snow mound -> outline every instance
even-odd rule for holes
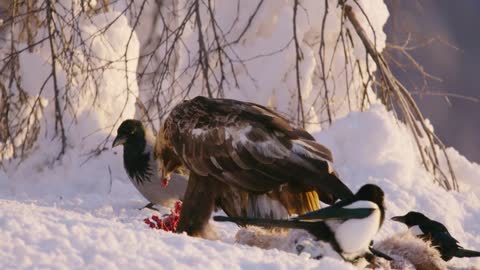
[[[103,268],[107,269],[130,268],[158,268],[163,269],[208,267],[214,269],[230,268],[235,269],[290,269],[294,268],[317,269],[356,269],[352,266],[332,258],[325,258],[319,261],[311,259],[309,255],[300,255],[279,245],[276,249],[266,250],[233,243],[238,227],[232,224],[213,223],[221,237],[220,241],[203,240],[149,229],[142,219],[153,214],[149,210],[137,211],[145,202],[129,182],[118,157],[111,160],[111,153],[105,153],[77,169],[67,166],[62,174],[61,167],[34,175],[22,182],[15,182],[0,171],[0,251],[3,255],[0,259],[1,268],[28,269],[34,264],[47,268]],[[385,190],[387,211],[385,223],[375,240],[377,242],[406,230],[402,224],[389,220],[391,216],[402,215],[411,210],[417,210],[443,223],[465,248],[480,250],[480,201],[475,191],[448,192],[433,183],[432,178],[422,167],[413,144],[404,127],[396,121],[394,117],[381,106],[374,106],[366,112],[353,113],[334,123],[330,129],[315,135],[317,139],[332,149],[336,166],[342,179],[354,190],[367,182],[375,183]],[[478,167],[457,154],[452,156],[453,163],[459,174],[469,179],[480,177],[476,170],[461,170]],[[479,258],[466,259],[453,259],[447,265],[458,267],[480,265]],[[102,175],[98,172],[105,163],[117,164],[110,187],[108,173]],[[91,177],[89,189],[79,189],[76,183]],[[67,186],[55,187],[62,180],[73,184],[67,194]],[[168,213],[168,209],[161,208],[162,213]]]
[[[478,189],[466,189],[480,178],[479,164],[471,163],[453,149],[448,149],[462,192],[448,191],[434,183],[433,176],[424,169],[414,143],[405,126],[381,105],[375,105],[367,111],[351,113],[346,117],[335,122],[330,129],[314,135],[316,139],[331,149],[334,157],[334,164],[342,179],[352,190],[356,190],[366,182],[378,184],[386,194],[386,221],[375,239],[380,240],[406,229],[402,224],[388,220],[392,216],[403,215],[410,211],[419,211],[431,218],[444,224],[464,248],[480,250],[480,202]],[[461,266],[465,266],[469,264],[480,265],[480,259],[459,259],[455,258],[450,263]]]

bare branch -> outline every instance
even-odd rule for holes
[[[295,47],[296,56],[295,67],[296,74],[297,94],[297,120],[299,124],[303,127],[305,127],[305,118],[303,106],[302,92],[300,79],[300,62],[303,58],[303,56],[299,44],[297,36],[297,16],[298,4],[299,6],[298,0],[294,0],[293,15],[293,36]]]
[[[46,12],[47,12],[48,36],[50,47],[51,56],[52,62],[51,66],[52,70],[52,75],[54,88],[55,110],[55,131],[56,133],[60,132],[61,144],[61,149],[57,157],[57,161],[62,157],[65,152],[66,146],[66,139],[65,130],[63,122],[63,111],[60,106],[60,91],[58,85],[57,74],[56,70],[57,60],[57,55],[55,51],[55,46],[54,42],[55,36],[55,29],[53,17],[53,13],[51,0],[46,0],[47,7]]]
[[[444,186],[447,190],[453,189],[458,190],[458,184],[443,143],[434,134],[426,124],[426,122],[415,102],[407,90],[395,77],[390,70],[387,63],[383,57],[376,49],[367,36],[366,33],[357,19],[351,7],[345,4],[345,13],[364,45],[368,53],[376,63],[381,75],[382,80],[386,87],[383,89],[387,95],[393,95],[398,105],[402,111],[403,118],[406,122],[412,133],[418,148],[423,163],[427,171],[432,172],[436,177],[439,172],[441,179],[437,181]],[[439,145],[445,157],[449,171],[450,179],[442,172],[435,144]],[[424,145],[420,139],[426,135],[428,141],[428,145]]]

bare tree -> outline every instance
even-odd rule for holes
[[[122,0],[104,0],[94,4],[90,1],[81,1],[81,8],[51,0],[36,1],[26,0],[0,6],[7,15],[0,26],[4,48],[0,53],[0,110],[2,117],[0,123],[0,141],[2,148],[2,159],[23,159],[32,148],[39,134],[44,106],[42,95],[46,91],[53,91],[54,121],[54,138],[61,146],[56,159],[61,159],[69,147],[68,127],[75,123],[77,115],[75,103],[87,89],[93,89],[94,105],[101,88],[98,84],[103,72],[122,63],[128,92],[131,78],[135,76],[140,90],[136,96],[137,115],[154,130],[176,103],[192,95],[200,94],[212,97],[230,96],[231,92],[244,90],[244,77],[254,86],[259,82],[249,68],[250,63],[273,55],[293,52],[295,64],[291,66],[294,81],[292,89],[279,90],[275,94],[289,97],[289,106],[295,110],[285,113],[300,126],[319,124],[326,127],[342,114],[339,110],[347,107],[349,111],[367,108],[375,93],[389,109],[397,112],[397,117],[409,127],[426,169],[437,176],[437,181],[448,190],[458,188],[451,165],[445,173],[440,166],[437,147],[446,155],[443,144],[425,123],[425,119],[408,92],[391,73],[386,59],[378,52],[376,33],[361,5],[355,0],[338,2],[326,0],[316,3],[323,9],[319,33],[309,36],[299,33],[299,24],[307,22],[319,11],[310,9],[300,0],[291,0],[291,26],[284,34],[286,42],[268,52],[247,56],[239,51],[250,35],[256,35],[254,25],[259,23],[261,13],[266,11],[264,0],[257,0],[247,14],[241,12],[242,0],[228,2],[231,25],[222,24],[218,9],[221,3],[214,0],[157,0],[125,1],[118,15],[96,33],[86,35],[80,24],[108,11]],[[93,55],[90,41],[106,31],[123,15],[129,18],[131,32],[123,54],[118,59],[106,61]],[[19,55],[45,47],[49,49],[49,74],[36,91],[22,89]],[[129,47],[135,35],[139,35],[141,46],[137,70],[129,70]],[[122,117],[122,111],[119,116],[101,131],[108,134],[90,154],[97,155],[106,149],[111,134]],[[307,60],[315,62],[310,78],[303,78],[302,67]],[[327,47],[327,33],[331,28],[337,31],[333,47]],[[331,19],[341,14],[338,25],[332,25]],[[60,80],[57,68],[64,70],[66,78]],[[354,53],[360,45],[365,52],[364,56]],[[379,70],[378,77],[373,72],[373,61]],[[315,86],[311,91],[305,87],[307,81]],[[359,22],[359,16],[368,24],[367,28]],[[403,55],[410,61],[415,62],[408,53]],[[338,70],[339,58],[343,66]],[[309,51],[317,52],[306,57]],[[78,50],[85,56],[79,57]]]
[[[355,14],[349,5],[344,5],[346,15],[354,27],[356,32],[360,36],[369,56],[373,58],[379,70],[380,74],[379,83],[382,94],[382,100],[392,111],[397,105],[401,114],[401,118],[407,125],[410,129],[417,145],[423,164],[426,170],[431,172],[436,176],[435,180],[448,190],[454,189],[458,190],[458,184],[443,143],[441,141],[427,125],[425,119],[408,90],[399,82],[390,70],[389,66],[384,58],[375,48],[373,44],[366,35],[364,30],[358,21]],[[436,146],[439,146],[444,155],[447,162],[449,176],[441,169]],[[413,58],[409,61],[415,61]]]

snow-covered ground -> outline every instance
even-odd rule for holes
[[[166,269],[204,268],[209,269],[292,269],[296,268],[337,269],[354,269],[351,265],[329,258],[319,261],[276,250],[267,250],[234,244],[234,236],[238,228],[230,224],[214,224],[221,236],[221,240],[217,241],[198,239],[151,229],[142,220],[154,213],[149,210],[136,210],[146,203],[128,181],[121,164],[120,154],[114,155],[110,152],[86,164],[82,167],[65,170],[61,167],[53,171],[40,172],[22,181],[13,182],[3,173],[0,178],[0,269],[29,269],[33,268],[56,269],[143,269],[147,268]],[[354,190],[366,182],[379,184],[386,192],[387,217],[404,214],[410,210],[418,210],[445,224],[453,235],[467,248],[480,250],[480,201],[477,187],[469,187],[466,183],[475,183],[480,177],[480,166],[469,162],[452,150],[450,152],[461,182],[462,192],[448,192],[434,184],[419,162],[414,146],[404,127],[396,122],[392,115],[379,106],[375,106],[366,112],[354,113],[334,123],[330,129],[317,134],[317,139],[331,148],[334,154],[335,164],[342,178]],[[387,219],[376,239],[380,240],[386,237],[405,230],[403,226]],[[480,265],[480,259],[453,259],[449,264],[457,266]],[[110,177],[107,168],[100,168],[94,164],[111,164],[112,178],[110,189]],[[168,208],[162,208],[163,213],[168,213]]]
[[[213,224],[222,238],[216,242],[150,229],[142,220],[155,213],[149,210],[137,210],[146,203],[129,181],[122,165],[122,149],[108,150],[92,158],[87,153],[105,139],[116,120],[135,116],[135,97],[146,100],[152,97],[124,68],[134,71],[145,36],[132,34],[128,18],[120,14],[121,7],[115,7],[110,12],[80,22],[85,35],[95,33],[113,18],[119,18],[110,28],[90,40],[91,54],[102,61],[114,63],[102,73],[98,82],[101,92],[97,97],[88,85],[75,100],[76,116],[66,114],[68,148],[61,160],[56,160],[60,147],[58,137],[54,137],[54,115],[52,85],[48,83],[42,97],[45,108],[42,112],[42,125],[39,138],[30,156],[19,165],[17,160],[3,161],[5,171],[0,169],[0,269],[226,269],[356,269],[347,263],[326,257],[320,261],[277,250],[267,250],[235,244],[234,237],[238,227],[231,224]],[[335,159],[334,164],[342,179],[354,192],[365,183],[376,183],[386,192],[387,220],[375,240],[380,240],[407,229],[400,224],[390,221],[390,217],[417,210],[445,224],[465,248],[480,250],[480,166],[467,160],[453,149],[448,149],[461,188],[461,192],[448,192],[437,185],[423,167],[414,144],[406,128],[380,105],[374,105],[365,112],[349,112],[344,95],[349,90],[338,82],[335,95],[330,100],[337,110],[334,118],[340,118],[330,127],[311,127],[310,131],[324,129],[314,134],[317,140],[331,149]],[[239,76],[241,88],[231,90],[227,96],[273,105],[283,112],[292,112],[291,96],[283,97],[277,92],[284,89],[295,91],[294,51],[292,46],[276,55],[247,62],[256,80],[244,73]],[[235,49],[243,56],[262,54],[268,49],[276,50],[289,40],[283,29],[291,26],[292,1],[267,1],[258,20],[254,20],[245,40],[235,45]],[[306,105],[319,109],[312,91],[321,89],[318,70],[318,38],[324,1],[305,0],[299,13],[299,33],[305,61],[301,62],[301,82]],[[25,90],[33,97],[38,94],[38,88],[49,74],[42,67],[49,63],[48,46],[20,56]],[[378,49],[383,49],[385,37],[381,29],[389,14],[382,1],[360,0],[376,31]],[[335,8],[337,0],[329,0],[331,15],[328,19],[326,33],[327,59],[331,58],[336,36],[340,30],[340,12]],[[335,56],[328,84],[334,84],[335,78],[343,82],[343,52]],[[230,16],[228,6],[218,2],[218,15],[225,27],[238,18]],[[449,264],[457,266],[480,265],[480,259],[453,259]],[[193,26],[185,30],[185,44],[195,46],[197,35]],[[247,13],[240,16],[239,24],[231,33],[235,37],[248,19]],[[125,43],[129,43],[128,58],[134,60],[116,62],[124,53]],[[350,51],[355,56],[364,58],[365,52],[360,45]],[[251,12],[257,3],[241,5],[241,10]],[[65,83],[66,76],[59,67],[60,83]],[[325,111],[318,112],[317,120],[325,120]],[[201,93],[201,87],[199,82],[191,93]],[[186,65],[187,59],[180,57],[180,65]],[[357,76],[353,85],[362,85]],[[168,213],[169,209],[161,207],[162,213]],[[303,10],[314,12],[309,17]],[[358,106],[358,100],[351,101]]]
[[[148,214],[134,209],[137,205],[132,202],[109,203],[105,201],[97,207],[70,201],[53,204],[23,202],[3,199],[0,202],[0,225],[2,229],[0,235],[1,240],[0,245],[1,254],[0,265],[1,269],[200,269],[288,269],[299,268],[310,269],[322,266],[346,265],[340,261],[328,260],[321,262],[274,250],[266,251],[254,248],[215,241],[208,241],[149,229],[141,220]]]

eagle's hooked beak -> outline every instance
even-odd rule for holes
[[[394,217],[393,217],[390,219],[398,222],[405,223],[405,217],[403,216],[396,216]]]
[[[112,144],[112,148],[116,147],[116,146],[125,144],[127,140],[127,137],[126,136],[118,135],[114,140]]]
[[[161,171],[162,186],[165,187],[167,186],[170,180],[170,174],[165,172],[165,170],[161,170],[162,172]]]

